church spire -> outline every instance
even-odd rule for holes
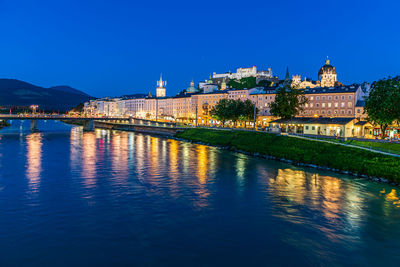
[[[289,80],[290,79],[289,70],[288,66],[287,66],[285,78],[285,80]]]

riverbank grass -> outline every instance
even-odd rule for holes
[[[356,148],[343,146],[329,143],[325,143],[309,140],[294,138],[272,134],[257,132],[200,129],[189,129],[176,134],[177,138],[199,142],[207,143],[211,145],[221,146],[253,153],[265,154],[277,158],[282,158],[299,163],[311,164],[374,177],[384,178],[396,183],[400,183],[400,158],[372,152]]]

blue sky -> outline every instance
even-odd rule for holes
[[[21,79],[41,86],[68,85],[99,97],[155,91],[156,82],[161,72],[168,82],[167,94],[172,95],[187,87],[193,78],[196,82],[206,79],[212,71],[223,72],[256,65],[261,69],[271,67],[276,75],[283,77],[288,64],[291,74],[301,74],[316,79],[318,70],[328,55],[338,72],[338,80],[346,84],[374,80],[391,75],[400,74],[400,21],[398,17],[400,1],[341,1],[267,1],[140,1],[82,1],[69,0],[46,1],[0,0],[0,77]]]

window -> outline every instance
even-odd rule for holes
[[[345,96],[343,94],[341,98],[343,99],[341,100],[345,100]]]
[[[322,108],[325,108],[325,103],[322,103]]]
[[[327,98],[324,96],[322,96],[322,100],[325,100]]]
[[[341,102],[341,107],[345,107],[345,103],[343,102]]]
[[[357,113],[360,113],[361,110],[359,109],[357,109]]]
[[[329,109],[332,105],[332,103],[328,103],[328,104]]]
[[[332,96],[328,96],[328,100],[332,100]]]
[[[324,110],[320,113],[325,114],[325,111]]]
[[[309,126],[305,126],[305,129],[308,130],[309,128]]]
[[[328,114],[331,114],[331,111],[329,109]]]
[[[310,100],[313,100],[314,99],[312,95],[310,98]]]
[[[352,107],[352,102],[348,102],[348,106],[349,108]]]
[[[305,107],[308,108],[308,103],[307,104],[306,102]]]
[[[338,100],[338,96],[335,96],[335,100]]]
[[[312,130],[315,130],[315,126],[312,126]]]
[[[338,105],[338,102],[335,102],[335,106],[337,109]]]
[[[345,114],[345,111],[343,110],[340,112],[343,114]]]
[[[319,107],[319,103],[316,103],[316,107]]]
[[[348,110],[348,114],[352,114],[352,111],[350,110]]]
[[[352,99],[352,95],[349,95],[348,98],[350,101]]]
[[[316,100],[320,100],[320,97],[318,96],[317,95]]]
[[[313,107],[313,103],[312,104],[311,102],[310,107]]]

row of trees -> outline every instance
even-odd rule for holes
[[[239,122],[246,122],[254,120],[254,116],[258,114],[258,110],[253,103],[249,100],[244,101],[231,99],[222,99],[211,109],[210,114],[211,116],[222,122],[223,127],[227,121],[232,121],[235,125]]]
[[[385,138],[385,134],[386,130],[391,124],[400,122],[400,77],[384,79],[377,81],[372,84],[371,89],[365,103],[365,111],[368,116],[368,120],[372,123],[380,126],[382,133],[382,138]]]

